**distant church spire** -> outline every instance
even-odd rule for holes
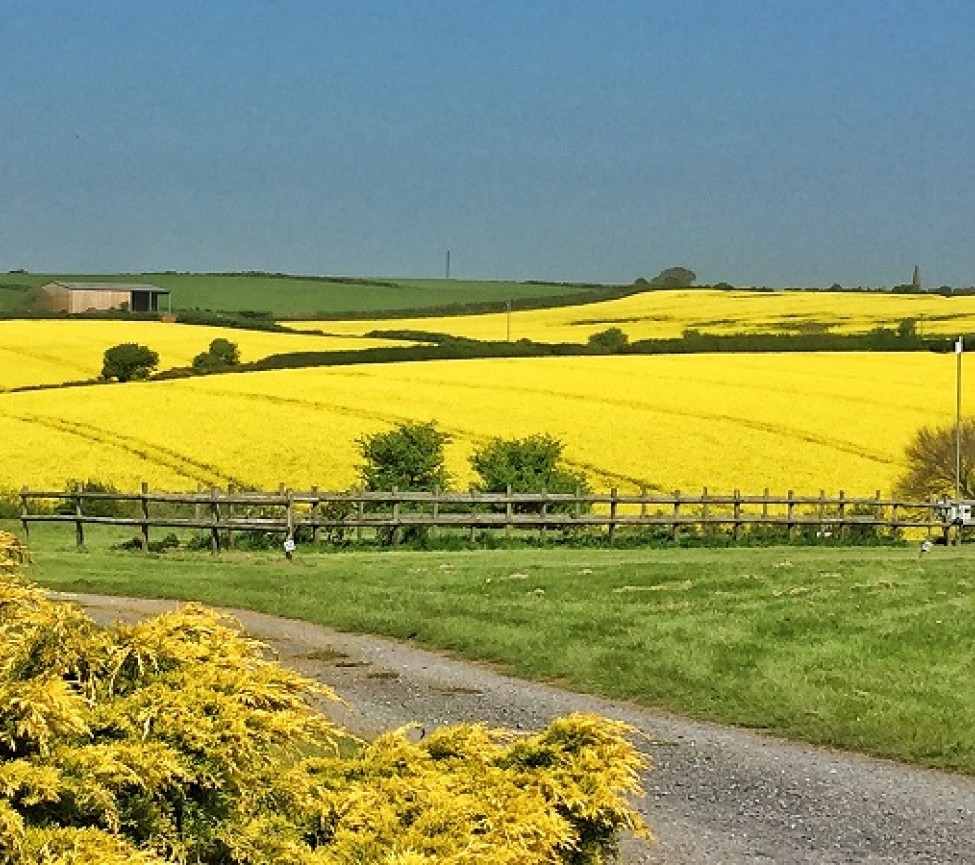
[[[912,288],[916,291],[921,291],[922,289],[919,264],[914,266],[912,281]]]

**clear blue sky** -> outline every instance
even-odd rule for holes
[[[441,276],[448,248],[455,277],[627,282],[677,264],[692,267],[702,282],[726,281],[738,285],[888,285],[909,280],[916,262],[926,284],[975,284],[975,4],[969,0],[683,0],[628,2],[433,0],[293,0],[289,2],[0,0],[0,271],[23,267],[34,271],[267,270],[322,274]]]

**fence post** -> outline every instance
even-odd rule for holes
[[[762,514],[763,524],[768,525],[769,509],[769,503],[770,491],[769,487],[765,487],[764,490],[762,508]]]
[[[841,541],[845,540],[847,536],[846,511],[845,492],[840,489],[838,496],[838,511],[840,524],[839,527],[839,536]]]
[[[312,485],[311,490],[313,498],[310,511],[311,523],[311,539],[313,545],[317,544],[318,538],[319,528],[318,524],[320,503],[318,497],[318,485]]]
[[[874,528],[874,532],[875,536],[880,536],[882,527],[881,524],[884,520],[884,509],[881,503],[881,490],[876,490],[874,513],[875,519],[876,521]]]
[[[640,509],[641,529],[642,527],[647,515],[647,488],[646,484],[640,484],[640,494],[641,498]]]
[[[365,504],[364,495],[365,489],[363,483],[358,487],[357,514],[356,539],[357,544],[361,544],[363,537],[363,522],[365,518]]]
[[[210,495],[211,501],[210,505],[211,517],[211,554],[217,554],[221,549],[218,523],[219,521],[219,505],[217,499],[217,488],[214,484],[210,490]]]
[[[75,504],[76,528],[76,546],[79,548],[84,548],[84,542],[83,513],[82,506],[83,484],[77,483],[75,489],[76,493]]]
[[[150,540],[149,531],[148,483],[144,481],[141,484],[141,510],[143,522],[141,526],[142,534],[141,545],[143,553],[148,553]]]
[[[546,524],[547,514],[547,502],[543,499],[541,503],[540,515],[539,538],[540,544],[544,545],[547,538]],[[546,497],[547,494],[547,489],[543,488],[541,494]]]
[[[439,529],[438,525],[441,488],[439,484],[435,484],[433,491],[432,514],[432,523],[430,529],[430,534],[431,540],[439,536]]]
[[[29,493],[29,489],[26,485],[21,488],[21,518],[25,539],[25,543],[29,542],[30,533],[29,526],[29,522],[27,518],[29,515],[28,501]]]
[[[293,491],[289,488],[286,492],[286,515],[287,533],[286,540],[294,541],[295,529],[295,519],[294,510]]]
[[[469,532],[469,541],[473,544],[476,539],[476,528],[475,524],[477,491],[475,485],[471,484],[469,488],[471,499],[470,521]]]
[[[735,489],[733,494],[734,498],[733,507],[733,538],[736,543],[740,540],[742,522],[741,521],[741,494],[739,489]]]
[[[610,546],[614,545],[615,540],[617,511],[618,503],[617,504],[618,490],[615,486],[611,488],[610,517],[608,536],[608,542]]]
[[[819,537],[825,537],[826,528],[825,527],[825,490],[821,489],[819,494],[818,515],[818,521],[819,523],[817,532]]]
[[[794,508],[795,506],[793,501],[794,495],[794,491],[790,489],[787,493],[787,536],[789,541],[793,540],[795,532],[794,515]]]
[[[710,534],[709,513],[708,488],[706,486],[702,488],[701,507],[702,533],[705,534]]]
[[[392,518],[393,524],[391,534],[391,541],[393,545],[399,545],[402,539],[399,522],[400,518],[400,503],[397,497],[398,491],[398,486],[393,486],[391,492],[393,497],[392,508]]]
[[[672,528],[672,539],[675,543],[679,540],[680,530],[680,525],[679,521],[680,513],[681,494],[679,489],[674,491],[673,518],[674,520]]]
[[[512,537],[514,512],[512,500],[511,500],[513,493],[512,486],[510,483],[506,485],[505,522],[505,537],[509,539]]]
[[[231,527],[234,519],[234,506],[233,502],[228,500],[227,505],[227,516],[228,526],[226,538],[227,538],[227,546],[228,550],[234,550],[234,532]],[[228,499],[232,496],[236,490],[233,484],[228,483],[227,489]]]

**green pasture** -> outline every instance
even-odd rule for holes
[[[975,548],[937,548],[922,557],[917,548],[807,547],[607,550],[554,549],[412,552],[299,553],[290,564],[279,553],[125,553],[112,550],[105,535],[93,539],[88,552],[76,552],[70,526],[38,526],[32,532],[31,579],[58,590],[199,600],[215,605],[243,607],[355,631],[389,635],[492,664],[512,673],[719,722],[769,730],[775,734],[975,774]]]
[[[245,310],[269,312],[275,317],[310,317],[348,312],[361,314],[489,302],[502,303],[508,300],[570,296],[592,289],[588,287],[559,284],[433,279],[406,279],[284,276],[259,274],[195,274],[149,273],[101,275],[9,273],[0,275],[0,312],[13,312],[22,306],[30,289],[54,280],[149,283],[171,290],[174,310],[200,309],[229,312]]]

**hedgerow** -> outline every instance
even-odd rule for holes
[[[390,732],[369,743],[354,738],[316,708],[316,701],[336,699],[330,689],[275,664],[264,644],[245,637],[229,617],[193,604],[134,625],[98,626],[75,605],[55,601],[11,573],[20,560],[19,546],[0,534],[0,666],[0,864],[11,865],[50,863],[210,863],[216,865],[384,863],[388,865],[507,863],[598,863],[606,860],[622,828],[643,829],[626,797],[640,792],[638,773],[645,766],[624,725],[593,716],[573,715],[557,720],[540,733],[526,736],[476,725],[450,726],[414,742],[406,730]]]

